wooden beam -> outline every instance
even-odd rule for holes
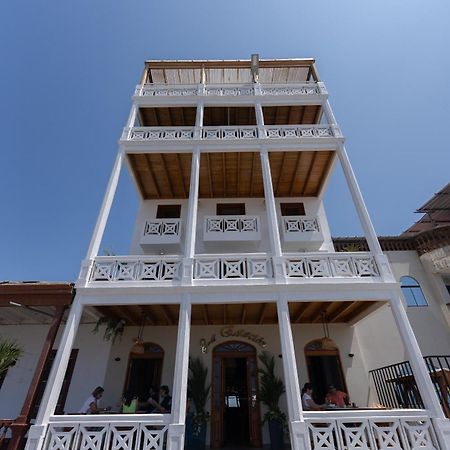
[[[172,182],[172,178],[169,173],[166,160],[163,153],[160,153],[161,158],[167,180],[168,183],[171,196],[171,197],[175,197],[174,194],[174,190]]]
[[[167,305],[161,305],[162,312],[165,319],[168,325],[173,325],[174,323],[173,318],[172,318],[169,310]]]
[[[237,197],[241,196],[240,195],[240,160],[241,152],[237,152],[237,190],[236,188],[237,193]]]
[[[149,170],[150,177],[153,184],[154,184],[158,199],[159,198],[161,198],[161,192],[156,180],[156,179],[152,166],[152,164],[149,153],[145,155],[146,158]]]
[[[255,160],[256,152],[253,152],[251,167],[251,171],[250,186],[250,193],[249,197],[252,197],[253,195],[254,174]]]
[[[222,155],[222,163],[223,181],[223,196],[226,197],[227,188],[226,179],[226,165],[225,152],[223,152]]]
[[[312,303],[310,302],[302,302],[299,307],[295,319],[294,318],[294,323],[299,323],[302,318],[303,318],[307,310]]]
[[[282,176],[284,166],[287,153],[288,152],[283,152],[282,160],[281,165],[279,170],[279,174],[276,187],[274,194],[276,197],[278,193],[279,195],[279,188]]]
[[[227,324],[227,306],[225,303],[223,306],[223,323],[226,324]]]
[[[181,183],[184,197],[188,198],[188,190],[185,183],[185,180],[182,168],[182,165],[179,153],[176,153],[176,156],[178,168],[180,175]]]
[[[353,306],[354,302],[343,302],[343,304],[338,307],[335,311],[328,316],[328,322],[331,323],[336,323],[340,317],[350,310]]]
[[[210,191],[210,197],[213,198],[214,196],[214,192],[212,178],[211,167],[210,154],[208,153],[206,153],[207,164],[208,168],[208,176]]]
[[[246,308],[246,304],[242,304],[241,320],[241,324],[245,324],[245,320],[247,311]]]
[[[261,324],[263,323],[264,317],[267,311],[268,306],[269,304],[267,303],[263,303],[260,312],[260,314],[258,323]]]
[[[304,186],[303,187],[302,196],[304,196],[307,189],[307,184],[308,186],[309,180],[312,172],[313,166],[314,168],[315,161],[317,157],[318,152],[313,152],[313,158],[311,159],[311,163],[308,169],[308,172],[306,177]]]
[[[210,321],[208,312],[206,303],[205,305],[204,303],[203,308],[203,315],[205,323],[205,325],[210,325]]]
[[[297,178],[297,174],[299,169],[302,156],[303,153],[300,150],[297,154],[297,159],[295,169],[291,182],[289,195],[292,196],[294,191],[295,186],[295,182]]]
[[[327,310],[330,305],[332,305],[332,302],[321,302],[322,309],[321,307],[320,312],[314,319],[312,319],[311,323],[322,323],[323,319],[324,315],[325,317],[326,322],[329,322],[327,314]]]

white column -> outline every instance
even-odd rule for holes
[[[450,421],[446,418],[444,414],[424,360],[415,336],[407,316],[403,303],[401,290],[400,289],[391,293],[390,303],[391,309],[408,356],[409,361],[422,399],[426,409],[429,411],[440,446],[440,450],[450,450]]]
[[[189,365],[190,325],[191,327],[191,310],[190,295],[184,294],[180,307],[179,321],[177,341],[172,402],[171,422],[169,426],[167,445],[168,450],[182,450],[184,445],[185,422],[186,412],[186,399]]]
[[[301,393],[299,384],[295,352],[287,299],[279,298],[277,302],[277,310],[282,352],[282,359],[285,378],[286,391],[289,419],[289,425],[291,440],[292,450],[307,450],[310,448],[307,425],[304,420],[301,404]]]
[[[123,149],[119,149],[106,191],[90,243],[86,256],[86,260],[90,260],[97,256],[110,211],[119,179],[124,155],[123,154]]]
[[[58,349],[52,367],[41,402],[40,408],[34,425],[30,428],[28,440],[25,448],[28,450],[38,450],[42,448],[45,433],[49,418],[54,413],[60,393],[65,375],[74,341],[76,336],[83,309],[83,305],[75,298],[70,311]]]
[[[192,155],[190,185],[188,207],[185,230],[186,230],[185,241],[183,269],[183,282],[186,284],[191,284],[193,279],[194,260],[197,225],[198,205],[199,178],[200,174],[200,150],[197,146]]]

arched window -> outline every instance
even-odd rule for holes
[[[427,302],[420,286],[418,282],[413,278],[408,276],[404,276],[400,278],[401,289],[406,300],[407,306],[413,306],[411,307],[420,306],[428,306]]]

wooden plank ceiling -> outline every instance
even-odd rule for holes
[[[278,324],[276,303],[248,303],[244,304],[235,303],[227,304],[192,305],[192,325],[229,325]],[[350,322],[372,307],[377,302],[357,301],[313,302],[301,302],[289,303],[291,323],[296,324],[321,324],[324,316],[327,323],[346,323]],[[139,326],[145,314],[145,325],[162,326],[174,326],[178,324],[179,305],[128,305],[126,306],[103,306],[95,307],[100,315],[112,318],[124,319],[129,326]]]
[[[247,198],[264,196],[262,173],[259,152],[221,152],[219,153],[201,153],[199,193],[200,198]],[[288,197],[315,196],[319,195],[329,171],[335,153],[331,151],[275,152],[269,153],[274,193],[276,197]],[[129,154],[128,158],[135,178],[144,199],[165,199],[188,198],[189,192],[191,161],[191,153],[152,153],[150,154]]]
[[[294,105],[290,106],[263,106],[264,124],[269,125],[316,124],[320,122],[322,111],[321,105]],[[139,117],[140,125],[145,127],[172,126],[195,126],[196,107],[143,107],[139,109]],[[203,126],[235,126],[256,125],[255,109],[252,107],[239,107],[228,106],[224,107],[204,107]]]

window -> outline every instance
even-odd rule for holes
[[[415,307],[416,306],[428,306],[428,305],[421,288],[418,282],[413,278],[408,276],[404,276],[400,278],[401,289],[406,300],[407,306]]]
[[[280,203],[281,215],[284,216],[303,216],[305,215],[305,211],[304,204],[302,203]]]
[[[158,219],[179,218],[180,218],[181,209],[181,205],[177,205],[176,204],[172,205],[158,205],[157,210],[156,218]]]
[[[245,215],[245,203],[227,203],[223,204],[217,204],[216,214],[219,215]]]

